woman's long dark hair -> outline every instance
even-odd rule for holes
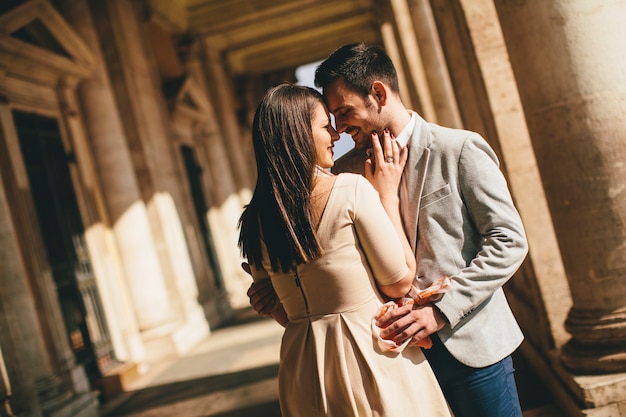
[[[268,91],[256,110],[252,130],[253,145],[257,168],[257,182],[252,199],[245,209],[239,221],[240,232],[238,245],[250,264],[260,268],[262,259],[261,240],[266,244],[270,262],[272,270],[289,271],[296,265],[312,261],[321,255],[322,250],[312,225],[310,200],[316,161],[315,147],[312,136],[311,120],[316,107],[323,102],[321,94],[312,88],[282,83]]]

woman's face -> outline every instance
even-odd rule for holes
[[[334,144],[340,137],[330,121],[329,113],[326,108],[322,103],[318,103],[311,120],[311,125],[313,138],[316,150],[316,163],[322,168],[330,168],[334,165],[333,156],[333,150]]]

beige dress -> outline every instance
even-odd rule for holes
[[[318,227],[318,235],[326,254],[314,262],[298,267],[297,273],[285,274],[271,271],[267,256],[263,264],[266,271],[252,270],[255,280],[270,277],[289,319],[282,340],[279,373],[279,398],[283,417],[350,416],[368,416],[427,417],[450,416],[448,408],[434,376],[420,349],[416,347],[408,348],[401,353],[382,352],[375,343],[371,328],[371,319],[382,303],[375,289],[374,280],[382,284],[393,284],[407,273],[402,247],[373,187],[360,175],[340,174],[334,183]]]

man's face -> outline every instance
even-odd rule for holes
[[[323,95],[330,111],[334,116],[338,133],[345,133],[350,134],[355,143],[355,149],[363,149],[371,147],[371,132],[375,130],[381,133],[384,128],[377,103],[370,94],[365,99],[359,94],[346,85],[343,79],[338,79],[333,82],[324,88]]]

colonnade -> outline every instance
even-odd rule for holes
[[[181,354],[209,334],[212,327],[229,321],[237,308],[246,307],[249,278],[239,267],[236,224],[242,209],[250,198],[255,176],[248,139],[249,116],[270,80],[283,79],[292,67],[267,75],[231,73],[223,58],[229,45],[190,31],[179,3],[71,0],[30,0],[0,16],[0,78],[0,273],[5,283],[0,288],[0,341],[8,372],[0,385],[0,396],[6,395],[11,381],[12,400],[25,415],[53,415],[60,408],[59,399],[73,396],[74,415],[93,415],[97,406],[89,377],[76,359],[68,340],[32,197],[13,116],[17,110],[57,120],[80,210],[81,219],[115,361],[124,364],[102,378],[115,378],[126,372],[140,372],[152,362]],[[372,26],[398,68],[403,100],[431,122],[480,132],[496,151],[528,234],[530,256],[504,289],[527,338],[520,350],[567,414],[599,417],[626,415],[626,184],[626,65],[625,32],[626,4],[621,1],[566,0],[515,2],[500,0],[390,0],[371,3]],[[59,44],[30,45],[18,30],[38,19]],[[245,98],[232,87],[241,79]]]

